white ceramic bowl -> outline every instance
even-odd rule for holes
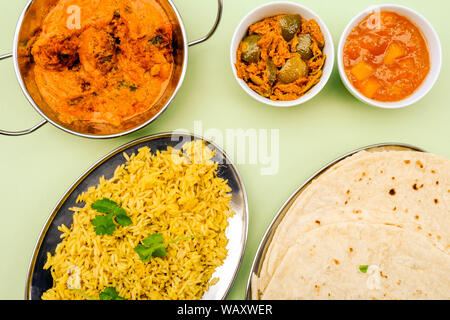
[[[231,66],[235,77],[240,86],[253,98],[263,103],[278,107],[289,107],[301,104],[311,99],[320,92],[327,82],[333,69],[334,59],[334,47],[332,38],[330,33],[324,22],[320,18],[319,16],[309,9],[296,3],[290,2],[279,2],[277,1],[262,5],[256,8],[246,15],[235,30],[232,40],[230,50]],[[326,60],[320,82],[313,87],[303,96],[298,99],[290,101],[273,101],[260,95],[251,89],[242,79],[238,78],[235,65],[236,59],[236,53],[239,43],[246,35],[250,25],[263,19],[277,14],[299,14],[306,20],[315,19],[320,27],[325,39],[325,45],[323,50],[326,55]]]
[[[356,98],[365,103],[377,107],[389,109],[393,109],[405,107],[415,103],[421,99],[431,90],[439,75],[442,63],[442,53],[441,44],[438,36],[432,25],[419,13],[409,8],[403,6],[387,4],[385,5],[378,5],[372,6],[358,14],[355,18],[352,19],[345,29],[340,39],[337,56],[339,72],[341,79],[345,86]],[[410,96],[400,101],[394,102],[382,102],[367,98],[352,85],[346,76],[343,63],[343,50],[347,37],[354,27],[358,24],[370,14],[377,10],[388,11],[395,12],[410,19],[422,32],[427,42],[430,55],[431,68],[429,73],[419,88]]]

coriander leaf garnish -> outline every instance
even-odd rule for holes
[[[142,241],[147,253],[151,253],[151,256],[158,257],[165,257],[166,253],[165,249],[167,244],[165,244],[163,240],[163,236],[160,234],[152,234],[146,237],[143,241]],[[151,252],[146,250],[151,249]]]
[[[360,264],[359,269],[362,273],[367,273],[368,267],[370,266],[366,265],[361,265]]]
[[[94,224],[94,230],[97,235],[105,235],[103,234],[111,235],[115,230],[116,226],[113,221],[114,213],[111,213],[105,216],[99,215],[97,215],[91,222],[93,226]]]
[[[101,213],[106,213],[113,212],[118,206],[119,205],[115,202],[107,198],[102,198],[104,199],[97,200],[93,203],[91,204],[91,208]]]
[[[124,298],[119,296],[115,288],[113,287],[108,287],[104,289],[104,291],[99,294],[100,301],[101,300],[127,300]]]
[[[152,234],[146,237],[142,242],[144,244],[138,244],[134,249],[135,252],[137,252],[141,260],[146,263],[153,257],[161,257],[161,258],[166,256],[166,244],[164,244],[162,234]]]
[[[116,220],[119,225],[124,226],[129,226],[132,222],[130,217],[128,216],[123,208],[119,208],[114,212],[116,215]]]
[[[130,217],[126,213],[124,209],[120,207],[117,203],[107,198],[102,198],[104,199],[98,200],[91,204],[91,208],[101,213],[107,213],[106,217],[102,215],[97,215],[91,222],[95,227],[94,231],[95,231],[97,235],[102,235],[106,234],[111,235],[115,230],[116,226],[114,222],[114,216],[116,222],[121,226],[129,226],[132,222]]]
[[[99,295],[99,299],[94,298],[76,289],[70,289],[83,297],[88,300],[127,300],[124,298],[119,296],[115,288],[116,287],[106,287]]]
[[[162,234],[151,234],[141,241],[144,244],[139,244],[133,249],[139,256],[142,262],[147,263],[152,257],[160,257],[162,258],[166,256],[166,248],[169,244],[177,242],[191,239],[196,238],[200,238],[195,236],[176,239],[168,242],[164,242]]]

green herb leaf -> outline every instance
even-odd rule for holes
[[[116,222],[121,226],[129,226],[132,222],[131,218],[127,215],[125,210],[122,208],[115,202],[107,198],[102,198],[104,199],[98,200],[91,204],[91,208],[101,213],[107,213],[107,216],[98,215],[92,220],[92,224],[96,227],[94,230],[97,235],[102,235],[106,234],[111,235],[115,230],[116,226],[114,223],[114,217],[116,218]]]
[[[147,236],[148,237],[144,239],[143,238],[142,243],[146,246],[160,245],[164,243],[163,238],[164,237],[160,234],[151,234]]]
[[[186,237],[173,240],[165,243],[161,234],[150,234],[146,238],[142,240],[142,244],[137,245],[134,250],[139,256],[142,262],[147,263],[152,257],[161,257],[161,258],[165,257],[167,253],[166,248],[169,244],[185,240],[196,238],[201,238],[199,237]]]
[[[91,222],[94,226],[94,230],[97,235],[105,235],[103,234],[111,235],[115,230],[116,226],[113,221],[114,213],[111,213],[105,216],[99,215],[94,218]]]
[[[368,267],[370,266],[366,265],[361,265],[360,264],[359,269],[362,273],[367,273]]]
[[[124,226],[129,226],[132,222],[131,218],[128,216],[123,208],[118,208],[113,211],[116,215],[116,221],[119,225]]]
[[[156,257],[160,257],[162,258],[166,256],[166,252],[165,247],[164,245],[158,245],[150,247],[140,244],[134,248],[134,250],[139,256],[142,262],[146,263],[150,261],[151,258]]]
[[[115,288],[113,287],[106,287],[103,292],[102,291],[99,295],[100,300],[127,300],[124,298],[119,296]]]
[[[119,296],[115,288],[113,287],[106,287],[103,292],[102,291],[99,295],[99,300],[126,300],[125,298]],[[70,289],[83,297],[88,300],[98,300],[98,299],[91,297],[88,295],[76,289]]]
[[[107,198],[103,198],[103,199],[95,201],[95,202],[91,204],[91,208],[101,213],[108,213],[112,212],[117,208],[119,207],[117,203]]]
[[[142,244],[137,245],[133,250],[139,254],[141,260],[146,263],[153,257],[166,257],[166,244],[164,244],[162,234],[151,234],[146,238],[142,240]]]

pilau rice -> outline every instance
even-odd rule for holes
[[[226,257],[228,240],[225,234],[229,219],[234,213],[231,208],[231,189],[224,179],[217,177],[218,164],[212,161],[214,154],[201,140],[185,143],[181,151],[170,147],[153,155],[148,147],[140,148],[137,153],[129,156],[125,153],[126,163],[116,168],[113,178],[107,180],[102,176],[97,187],[91,187],[77,198],[77,202],[85,202],[84,207],[73,207],[73,225],[69,228],[64,225],[60,226],[62,242],[58,245],[54,254],[48,253],[44,269],[50,269],[55,284],[41,296],[45,300],[56,300],[85,299],[80,294],[68,287],[69,283],[75,283],[74,289],[94,298],[107,287],[115,287],[120,297],[132,300],[141,299],[174,300],[200,299],[208,288],[219,279],[211,279],[216,268],[222,264]],[[99,213],[91,208],[92,203],[105,197],[121,204],[133,221],[129,227],[118,226],[112,235],[97,235],[91,222]],[[163,234],[164,242],[192,235],[196,238],[169,244],[166,258],[153,258],[147,263],[142,262],[134,249],[147,235],[155,233]],[[73,269],[78,271],[78,281],[73,281]]]

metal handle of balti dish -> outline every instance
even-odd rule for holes
[[[41,127],[48,122],[45,120],[29,129],[21,131],[10,131],[0,130],[0,135],[13,136],[20,136],[28,134],[33,132]],[[11,53],[8,54],[0,55],[0,61],[5,59],[13,57],[13,54]]]
[[[223,8],[223,0],[218,0],[218,7],[216,19],[214,24],[208,34],[203,37],[199,39],[188,43],[189,46],[193,46],[201,43],[209,39],[215,32],[220,22],[222,16]]]

